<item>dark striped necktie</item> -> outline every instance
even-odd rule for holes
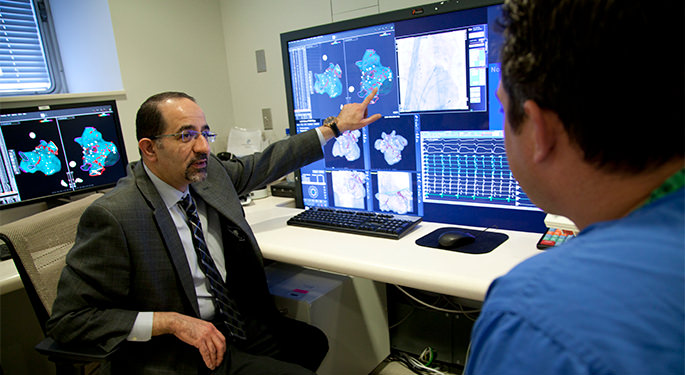
[[[192,233],[192,239],[197,255],[201,270],[204,272],[209,282],[210,291],[213,296],[213,302],[217,313],[228,329],[233,337],[245,340],[246,337],[244,328],[245,324],[238,310],[234,300],[229,295],[229,293],[215,264],[209,252],[206,244],[196,206],[190,194],[186,194],[178,203],[186,214],[189,227]]]

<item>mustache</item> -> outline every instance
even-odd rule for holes
[[[196,155],[189,163],[189,165],[191,165],[199,161],[206,161],[208,156],[208,154],[204,153],[198,153],[200,154],[196,154]]]

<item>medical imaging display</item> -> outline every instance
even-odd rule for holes
[[[414,9],[402,10],[285,33],[281,36],[291,132],[303,132],[321,125],[324,119],[338,113],[344,104],[362,101],[376,87],[378,91],[368,108],[368,114],[381,113],[383,118],[362,129],[346,132],[324,146],[324,158],[301,169],[296,191],[298,207],[332,207],[406,215],[422,216],[425,220],[468,225],[537,231],[544,229],[543,213],[529,200],[511,173],[504,148],[503,115],[495,93],[500,79],[499,48],[502,39],[497,24],[500,7],[487,0],[473,0],[461,3],[443,2]]]
[[[73,140],[83,147],[83,163],[80,168],[84,171],[88,171],[90,176],[99,176],[104,172],[105,168],[116,164],[120,157],[115,144],[104,140],[101,133],[95,128],[91,127],[86,127],[81,137],[78,137]]]
[[[119,120],[114,100],[101,102],[13,109],[3,109],[0,113],[0,209],[23,203],[35,202],[113,186],[117,180],[125,175],[127,160],[125,154]]]

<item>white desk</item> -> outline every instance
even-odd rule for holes
[[[415,240],[446,224],[422,222],[411,233],[399,240],[386,239],[290,226],[286,225],[287,220],[299,212],[291,198],[270,197],[257,200],[245,209],[248,221],[252,227],[265,258],[369,279],[394,284],[480,301],[484,299],[489,284],[497,277],[504,274],[521,261],[540,252],[535,246],[540,234],[499,230],[490,230],[508,234],[509,239],[490,253],[477,255],[461,253],[424,247],[414,244]],[[13,262],[8,260],[0,263],[0,293],[5,294],[23,287]]]
[[[270,197],[253,201],[252,205],[245,207],[246,216],[255,234],[265,258],[385,282],[479,301],[483,301],[489,285],[495,278],[504,274],[526,258],[541,253],[535,246],[541,234],[501,230],[489,230],[507,234],[510,238],[488,254],[468,254],[419,246],[414,241],[438,228],[452,225],[422,221],[415,229],[400,240],[387,239],[285,225],[288,219],[302,210],[294,208],[294,200],[289,198]]]

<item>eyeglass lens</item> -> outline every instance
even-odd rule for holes
[[[193,130],[187,130],[182,132],[181,133],[181,140],[184,142],[189,142],[192,140],[197,139],[197,138],[200,134],[205,137],[206,140],[211,143],[215,140],[216,136],[216,134],[209,131],[204,131],[200,132]]]

